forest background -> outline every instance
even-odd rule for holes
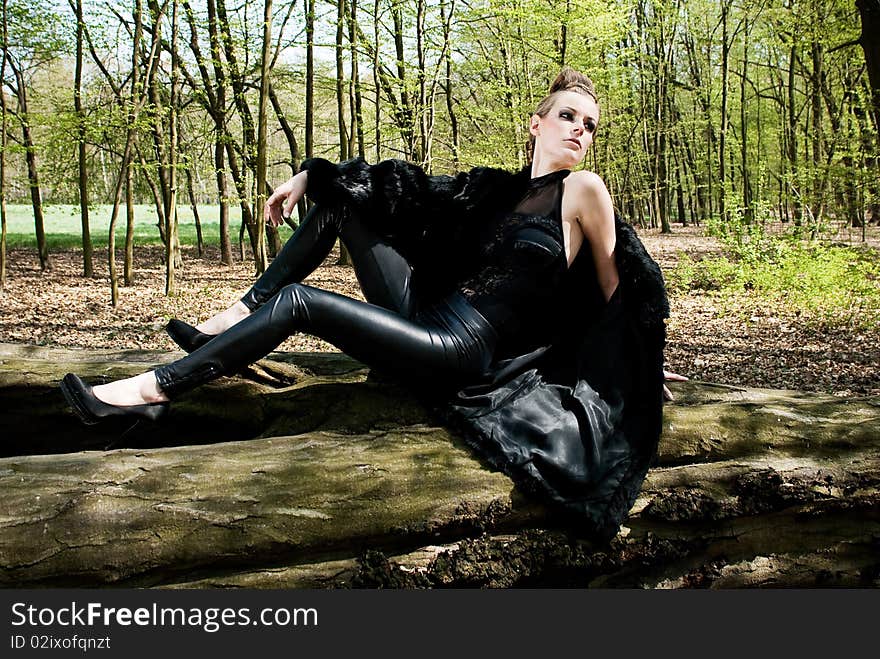
[[[517,168],[525,165],[526,119],[562,65],[571,65],[594,78],[603,110],[596,142],[585,165],[603,176],[620,212],[652,240],[648,246],[664,267],[674,300],[670,337],[680,370],[721,381],[824,389],[839,393],[876,393],[880,280],[876,223],[880,216],[880,2],[876,0],[540,0],[360,0],[323,1],[135,0],[116,2],[2,0],[0,143],[0,283],[5,289],[1,340],[65,343],[65,326],[46,324],[48,300],[62,291],[80,317],[117,328],[103,340],[161,331],[147,316],[197,315],[226,294],[205,281],[212,277],[240,287],[264,268],[289,232],[266,227],[259,210],[273,182],[285,180],[305,157],[405,158],[439,174],[482,165]],[[762,355],[728,346],[714,350],[698,331],[730,332],[733,325],[751,326],[733,344],[760,341]],[[325,271],[344,293],[355,288],[350,271]],[[680,251],[664,234],[689,236],[700,249]],[[75,268],[88,287],[57,279]],[[30,318],[44,333],[17,332]],[[147,283],[170,302],[137,288]],[[31,297],[12,291],[16,277]],[[127,299],[119,288],[141,291]]]

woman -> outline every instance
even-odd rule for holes
[[[117,415],[157,419],[166,413],[169,400],[211,379],[232,373],[268,353],[294,331],[308,332],[326,340],[364,363],[415,383],[435,401],[442,401],[444,414],[482,454],[525,486],[579,514],[595,532],[612,533],[633,501],[659,437],[662,378],[663,318],[668,314],[661,276],[630,228],[615,218],[610,196],[600,177],[588,171],[571,172],[592,145],[599,119],[599,105],[591,80],[568,68],[559,75],[530,119],[531,164],[516,174],[482,167],[454,176],[427,176],[416,166],[392,159],[370,167],[361,158],[335,165],[319,158],[305,161],[299,173],[275,190],[265,206],[266,220],[276,226],[305,193],[317,203],[282,251],[242,300],[195,328],[173,320],[167,330],[189,356],[142,375],[92,388],[70,373],[61,386],[73,409],[86,424]],[[338,237],[348,248],[366,303],[298,283],[322,262]]]

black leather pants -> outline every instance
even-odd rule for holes
[[[349,252],[361,288],[368,302],[396,312],[408,318],[413,316],[417,309],[417,299],[412,268],[403,256],[368,229],[359,217],[344,206],[330,208],[313,206],[301,224],[263,274],[241,300],[251,311],[255,311],[288,284],[300,282],[317,268],[329,254],[338,237],[342,240]]]
[[[369,366],[411,380],[437,386],[461,384],[484,373],[491,362],[497,338],[494,328],[461,296],[455,293],[441,302],[420,309],[414,286],[414,273],[404,258],[367,228],[357,215],[342,208],[327,209],[314,207],[267,270],[241,300],[253,313],[188,356],[155,370],[158,384],[169,399],[222,375],[229,375],[269,353],[293,332],[307,332],[325,340]],[[368,303],[298,283],[322,262],[339,236],[350,252],[359,283]]]

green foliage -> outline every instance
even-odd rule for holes
[[[9,49],[9,56],[14,59],[18,67],[28,73],[39,68],[45,62],[54,59],[62,52],[69,51],[71,44],[67,20],[52,3],[33,3],[20,0],[9,0],[7,6]]]
[[[737,278],[737,266],[726,258],[707,258],[700,260],[695,260],[685,253],[681,253],[676,266],[667,272],[665,276],[670,293],[674,294],[685,294],[691,290],[706,291],[719,291],[734,285]]]
[[[794,314],[804,314],[806,322],[817,322],[826,326],[853,325],[870,328],[880,322],[880,257],[875,250],[822,243],[806,243],[783,238],[763,237],[764,258],[738,258],[733,255],[725,255],[696,261],[683,254],[677,266],[667,273],[667,279],[672,295],[692,290],[712,292],[735,307],[737,299],[746,294],[758,299],[770,299],[782,304]]]
[[[786,237],[771,236],[765,228],[773,222],[772,211],[768,205],[759,202],[754,205],[749,216],[744,208],[735,206],[736,200],[728,193],[727,204],[730,209],[727,220],[714,216],[708,219],[705,226],[707,234],[718,238],[727,252],[738,260],[750,263],[776,259],[785,243]]]

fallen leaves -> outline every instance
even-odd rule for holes
[[[160,267],[161,247],[136,247],[134,286],[120,286],[120,301],[116,309],[110,306],[105,253],[95,252],[96,278],[81,278],[81,253],[75,250],[53,253],[53,269],[41,274],[35,252],[15,249],[9,253],[7,287],[0,296],[0,341],[69,347],[176,350],[163,328],[172,316],[191,322],[201,321],[240,298],[253,282],[253,266],[248,262],[222,267],[217,250],[209,247],[204,259],[196,259],[194,250],[184,248],[184,267],[177,272],[178,291],[171,297],[164,296],[164,268]],[[666,355],[667,368],[693,379],[743,386],[821,391],[843,395],[880,394],[880,329],[824,328],[822,322],[786,308],[783,301],[767,300],[745,290],[734,302],[726,302],[707,292],[672,295]],[[650,232],[639,232],[649,251],[668,270],[683,253],[695,258],[720,252],[718,243],[691,227],[666,235]],[[335,265],[339,253],[335,250],[306,283],[363,300],[352,268]],[[323,351],[336,349],[317,338],[302,334],[288,338],[279,349],[295,351]]]

